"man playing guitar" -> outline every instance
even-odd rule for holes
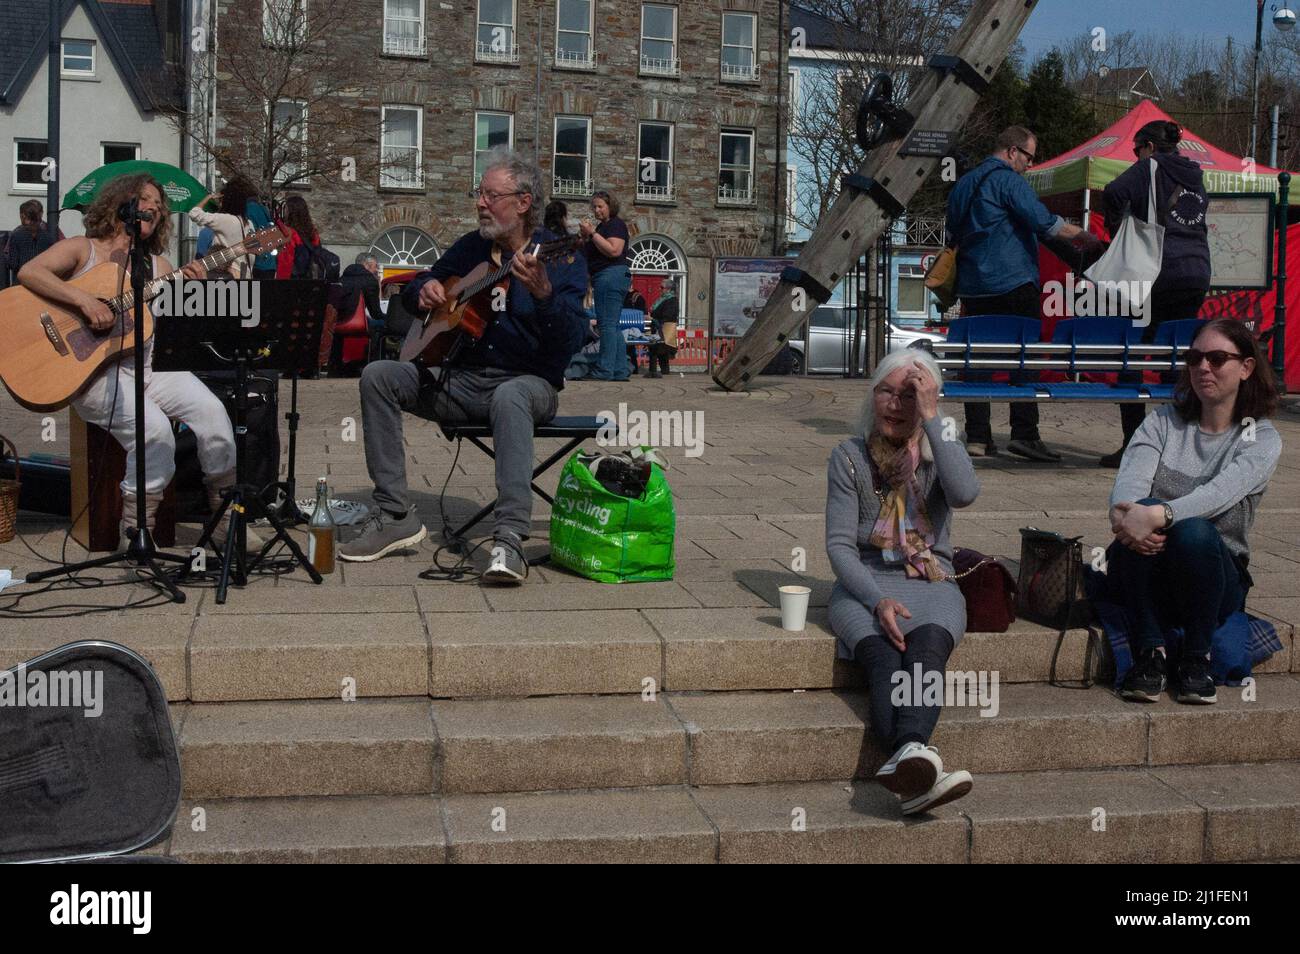
[[[480,227],[457,240],[430,270],[417,277],[405,288],[403,303],[412,314],[445,304],[448,296],[443,281],[461,277],[500,254],[511,259],[501,310],[493,310],[486,330],[476,342],[466,338],[458,356],[433,370],[402,361],[373,361],[364,370],[360,384],[366,458],[376,504],[360,535],[338,550],[341,560],[371,561],[420,542],[427,534],[408,498],[401,412],[406,410],[443,423],[490,423],[494,440],[497,502],[494,514],[494,555],[484,581],[509,584],[522,582],[527,568],[521,545],[531,526],[534,426],[555,416],[565,368],[582,343],[587,323],[582,304],[586,289],[586,267],[581,255],[544,265],[528,251],[532,245],[557,238],[541,227],[541,170],[501,146],[490,152],[479,188],[474,193]]]
[[[82,218],[85,235],[61,240],[23,266],[17,280],[29,290],[56,303],[79,309],[88,327],[101,333],[113,328],[117,318],[106,303],[65,281],[90,270],[98,263],[114,261],[127,268],[130,237],[118,216],[118,208],[136,198],[141,216],[140,237],[152,259],[153,275],[166,275],[173,268],[161,252],[167,245],[171,227],[170,211],[159,183],[150,174],[120,176],[106,184]],[[152,341],[148,342],[145,357],[145,496],[147,520],[151,530],[158,505],[174,472],[175,445],[170,419],[182,420],[193,430],[211,504],[219,505],[221,491],[235,482],[235,445],[232,425],[221,401],[190,372],[155,372],[151,370]],[[71,404],[84,421],[108,428],[127,453],[126,476],[121,485],[124,501],[123,529],[136,518],[136,469],[134,375],[133,361],[129,358],[103,368]],[[201,263],[193,262],[181,269],[186,278],[203,279],[207,272]]]

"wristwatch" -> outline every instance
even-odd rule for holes
[[[1164,530],[1168,530],[1174,524],[1174,513],[1171,506],[1167,503],[1161,503],[1165,518],[1165,522],[1162,528]]]

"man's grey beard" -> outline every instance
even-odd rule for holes
[[[489,223],[480,225],[479,230],[480,236],[486,239],[495,241],[507,234],[510,230],[493,218]]]

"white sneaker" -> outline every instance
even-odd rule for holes
[[[922,745],[918,742],[909,742],[900,748],[876,773],[875,778],[886,789],[906,799],[916,797],[930,790],[943,771],[942,761],[935,747]]]
[[[905,816],[925,812],[944,804],[954,801],[968,794],[974,785],[971,774],[964,769],[949,773],[942,773],[932,787],[924,794],[902,801],[902,811]]]

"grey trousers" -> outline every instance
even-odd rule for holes
[[[361,376],[360,388],[366,460],[375,502],[385,510],[402,513],[410,510],[401,412],[408,411],[427,419],[449,424],[484,423],[492,428],[497,500],[494,516],[496,531],[511,530],[526,539],[531,525],[532,497],[530,485],[534,463],[534,425],[550,420],[558,410],[558,392],[543,378],[489,368],[424,370],[411,363],[385,360],[368,363]],[[442,374],[449,375],[446,388],[437,386]]]

